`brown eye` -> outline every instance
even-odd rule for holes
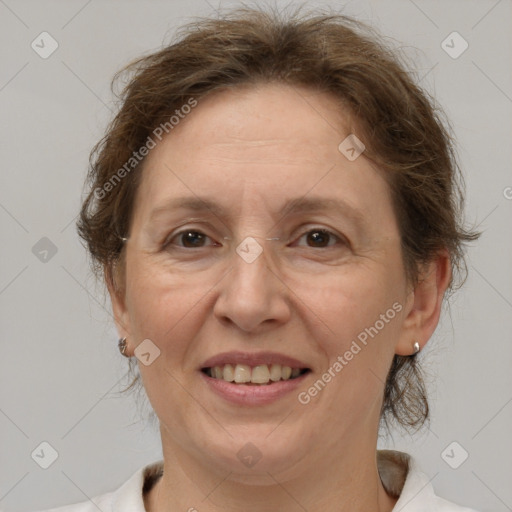
[[[180,239],[184,244],[185,247],[201,247],[203,244],[205,239],[205,235],[197,231],[187,231],[180,234]]]
[[[303,234],[300,238],[306,237],[307,244],[309,247],[318,248],[330,247],[337,244],[335,242],[343,242],[343,240],[329,230],[316,228],[310,230]],[[335,243],[328,243],[332,240]]]
[[[312,243],[316,247],[320,246],[323,247],[327,246],[330,239],[331,235],[325,231],[314,230],[316,231],[310,231],[307,235],[307,241]]]
[[[201,248],[205,246],[204,243],[209,237],[200,231],[194,230],[184,230],[175,234],[172,238],[168,239],[168,241],[164,243],[164,249],[172,245],[179,248]],[[178,241],[178,243],[173,243],[174,239]]]

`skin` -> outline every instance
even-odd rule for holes
[[[128,338],[127,356],[145,339],[150,339],[162,353],[150,366],[139,364],[145,390],[160,421],[165,473],[144,500],[149,512],[196,509],[202,512],[217,511],[391,511],[396,501],[386,493],[380,481],[376,463],[377,436],[384,383],[394,354],[412,355],[415,340],[423,347],[438,323],[442,299],[450,278],[449,257],[443,252],[424,269],[420,283],[413,289],[406,279],[396,218],[392,206],[389,187],[380,171],[363,155],[351,162],[338,149],[339,143],[358,129],[332,96],[305,88],[271,83],[218,92],[205,98],[148,154],[136,200],[121,287],[108,283],[119,334]],[[300,404],[295,391],[268,405],[236,406],[215,395],[202,380],[197,370],[206,359],[223,351],[276,351],[304,361],[312,371],[297,391],[305,391],[346,351],[361,332],[373,324],[396,302],[403,308],[307,405]],[[277,214],[286,200],[303,196],[340,199],[361,214],[360,225],[347,215],[323,211]],[[149,215],[156,206],[183,195],[214,198],[225,210],[223,216],[173,209],[151,224]],[[255,238],[264,251],[250,264],[234,250],[248,236]],[[251,469],[240,462],[236,453],[249,441],[261,452],[261,459]],[[195,229],[206,236],[197,240],[173,235],[184,229]],[[330,230],[335,236],[315,239],[316,227]]]

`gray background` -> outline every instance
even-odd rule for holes
[[[0,369],[0,509],[24,512],[83,500],[118,487],[141,466],[161,457],[159,433],[146,419],[148,408],[137,408],[134,396],[120,396],[127,363],[116,350],[117,335],[110,314],[110,305],[89,272],[85,253],[74,230],[90,148],[101,136],[114,107],[109,83],[115,71],[134,57],[159,47],[190,16],[211,14],[218,5],[214,0],[139,1],[111,2],[98,0],[61,2],[0,0],[1,67],[0,84],[2,169],[0,195],[0,221],[2,237],[2,263],[0,273],[1,346]],[[459,141],[458,149],[467,184],[467,217],[485,231],[479,243],[469,250],[469,277],[464,287],[455,295],[423,357],[429,374],[432,415],[431,429],[413,438],[396,433],[392,439],[382,439],[381,446],[400,448],[416,455],[440,496],[485,511],[512,511],[512,384],[512,289],[511,252],[512,175],[511,171],[512,51],[511,35],[512,3],[508,0],[393,1],[309,2],[309,6],[329,4],[372,24],[406,50],[415,61],[421,84],[435,95],[450,117]],[[30,46],[41,31],[48,31],[60,46],[48,59],[42,59]],[[457,59],[450,58],[440,43],[455,30],[469,43],[469,48]],[[30,455],[45,440],[58,452],[58,459],[45,471]],[[31,249],[42,237],[48,237],[58,250],[42,262]],[[467,451],[470,457],[455,470],[440,455],[453,440],[460,444],[450,453],[452,465]]]

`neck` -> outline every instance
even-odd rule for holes
[[[223,473],[194,458],[176,446],[164,451],[164,474],[145,497],[146,512],[170,512],[176,510],[210,512],[236,512],[243,510],[250,512],[261,512],[271,510],[286,510],[292,512],[357,512],[362,511],[391,512],[397,500],[386,493],[378,473],[375,448],[363,450],[363,446],[352,445],[342,453],[321,454],[316,460],[301,461],[286,474],[267,471],[249,476],[227,471]]]

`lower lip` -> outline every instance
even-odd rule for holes
[[[263,385],[257,385],[236,384],[220,379],[213,378],[200,371],[200,375],[212,391],[226,400],[237,405],[248,405],[252,406],[259,405],[264,405],[272,403],[295,390],[304,380],[310,372],[308,372],[293,379],[274,382]]]

